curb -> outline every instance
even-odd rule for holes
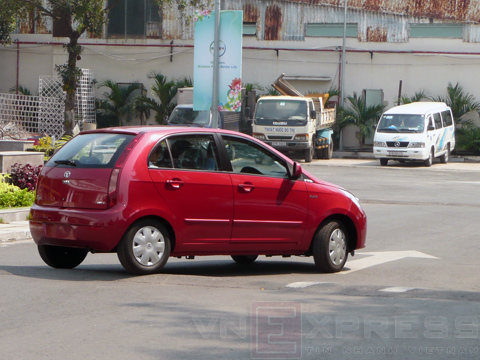
[[[23,207],[25,208],[5,209],[0,210],[0,219],[2,219],[4,223],[9,223],[23,221],[27,221],[28,219],[29,214],[30,210],[30,207]]]

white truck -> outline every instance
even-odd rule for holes
[[[304,96],[283,79],[284,73],[272,85],[283,96],[263,96],[257,102],[252,131],[254,137],[263,141],[284,153],[301,152],[307,162],[311,162],[314,156],[318,158],[328,159],[332,157],[333,150],[332,127],[336,118],[336,108],[328,109],[324,107],[328,96],[324,94],[310,94]]]
[[[195,126],[208,128],[212,127],[212,115],[211,111],[193,111],[193,87],[181,88],[177,90],[177,105],[172,112],[168,120],[168,125],[185,126]],[[242,108],[240,112],[226,111],[221,111],[219,115],[219,127],[225,129],[246,132],[247,125],[246,122],[246,115],[250,112],[246,109],[248,101],[252,102],[251,98],[255,99],[255,95],[246,97],[244,89],[242,92]]]

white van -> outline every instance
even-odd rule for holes
[[[425,166],[431,166],[435,157],[440,157],[442,163],[447,163],[451,152],[455,146],[455,135],[454,120],[450,109],[444,102],[416,102],[391,108],[383,114],[376,128],[374,140],[374,157],[380,160],[381,166],[386,166],[389,160],[396,160],[402,162],[407,160],[424,161]]]

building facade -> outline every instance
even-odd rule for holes
[[[453,0],[347,0],[346,17],[346,45],[344,95],[360,94],[364,89],[381,91],[386,108],[395,106],[401,80],[403,94],[411,95],[420,90],[427,90],[430,94],[445,96],[448,83],[461,84],[464,89],[480,100],[480,89],[477,85],[477,76],[480,72],[480,2]],[[340,81],[345,5],[342,0],[241,0],[222,0],[221,5],[224,10],[243,10],[244,22],[243,51],[243,83],[256,83],[266,87],[282,73],[302,92],[321,92],[340,87]],[[149,0],[121,0],[111,12],[102,38],[83,37],[80,42],[85,49],[77,66],[91,70],[98,81],[110,79],[123,83],[140,81],[148,91],[152,85],[146,74],[153,70],[172,78],[187,76],[193,78],[194,9],[189,8],[182,15],[174,5],[160,9]],[[20,21],[14,44],[0,48],[0,92],[7,92],[18,83],[36,92],[39,75],[54,75],[55,64],[65,64],[67,57],[62,46],[67,40],[61,26],[46,18],[33,21]],[[98,97],[105,89],[98,89]]]

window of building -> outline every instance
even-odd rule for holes
[[[344,23],[308,23],[306,26],[306,36],[315,37],[343,37],[344,27]],[[346,32],[346,37],[358,37],[358,27],[356,23],[347,23]]]
[[[257,23],[248,22],[244,22],[243,25],[243,35],[246,36],[255,36],[257,31],[256,24]]]
[[[413,38],[463,38],[463,24],[428,23],[410,23],[410,37]]]
[[[158,5],[155,4],[153,0],[118,0],[116,5],[108,12],[107,38],[146,38],[150,37],[155,38],[161,37],[161,19]],[[108,0],[109,5],[114,4],[117,0]]]

